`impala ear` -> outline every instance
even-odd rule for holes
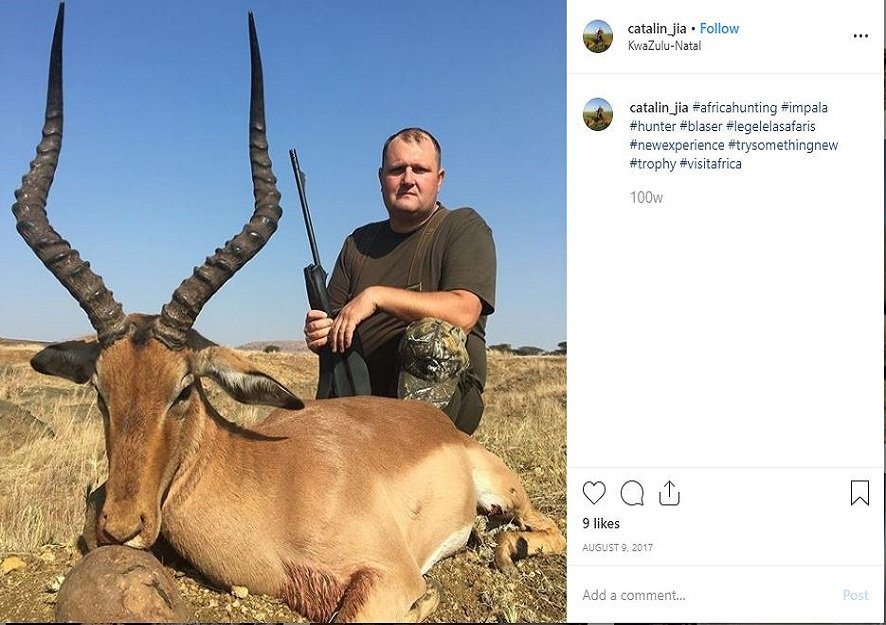
[[[241,403],[267,405],[289,409],[304,409],[304,403],[283,385],[270,376],[258,370],[249,362],[228,349],[218,346],[212,346],[194,353],[192,362],[193,370],[196,375],[209,377],[222,386],[229,395]]]
[[[96,361],[101,351],[101,345],[95,341],[74,340],[51,345],[42,350],[31,359],[30,363],[33,369],[41,373],[65,378],[79,384],[89,381],[95,370]]]

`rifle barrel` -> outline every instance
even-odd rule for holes
[[[288,151],[295,176],[298,192],[308,236],[314,263],[317,266],[321,266],[320,258],[308,205],[304,185],[304,175],[299,165],[296,149],[292,148]]]

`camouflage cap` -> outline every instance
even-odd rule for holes
[[[399,364],[398,397],[402,399],[415,399],[428,402],[443,409],[450,401],[459,383],[461,374],[468,368],[469,359],[465,344],[466,336],[462,329],[448,322],[434,318],[423,318],[409,325],[400,341],[398,354]]]

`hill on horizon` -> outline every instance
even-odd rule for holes
[[[309,351],[304,340],[267,340],[265,341],[254,341],[236,346],[235,348],[240,350],[255,351],[264,351],[266,347],[272,345],[278,347],[280,352],[287,353],[300,353]]]

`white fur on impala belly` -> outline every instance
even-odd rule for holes
[[[421,568],[421,573],[424,574],[437,562],[442,559],[457,552],[466,545],[473,525],[468,525],[448,536],[428,558]]]

